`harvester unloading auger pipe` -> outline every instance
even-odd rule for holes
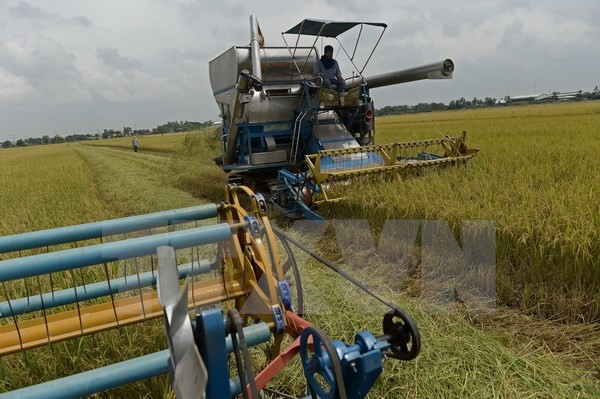
[[[367,88],[371,89],[381,87],[427,79],[451,79],[454,69],[454,65],[453,61],[449,59],[402,70],[366,77],[364,78]],[[361,82],[358,80],[346,84],[348,89],[359,86]]]
[[[251,50],[252,74],[246,70],[242,71],[237,81],[230,121],[231,128],[229,133],[227,150],[224,155],[224,162],[231,163],[234,157],[237,137],[237,120],[243,116],[245,104],[249,102],[253,95],[251,92],[252,88],[261,89],[262,81],[262,76],[260,55],[261,37],[260,31],[257,20],[255,16],[250,16]]]

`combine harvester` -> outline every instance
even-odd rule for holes
[[[396,306],[383,300],[352,278],[272,226],[267,218],[265,198],[243,186],[229,185],[222,203],[9,236],[0,237],[0,252],[5,259],[0,262],[0,356],[28,350],[164,316],[169,349],[2,394],[0,398],[77,398],[169,372],[178,398],[281,398],[294,397],[269,388],[270,381],[299,353],[307,384],[300,397],[325,398],[364,398],[381,373],[383,356],[404,360],[414,359],[420,351],[419,331],[410,317]],[[302,284],[290,243],[305,250],[388,308],[383,317],[381,331],[376,335],[367,331],[357,332],[353,344],[329,339],[326,333],[302,317],[303,301]],[[190,309],[195,311],[193,321],[189,316]],[[215,217],[219,223],[206,223]],[[69,243],[72,249],[60,249]]]
[[[398,175],[403,171],[465,162],[478,152],[465,146],[465,132],[461,136],[379,145],[374,144],[374,104],[369,91],[375,88],[424,79],[451,79],[455,64],[449,59],[404,70],[366,77],[362,74],[388,25],[380,23],[304,20],[282,34],[286,47],[266,47],[255,17],[250,16],[251,46],[234,46],[209,63],[210,81],[223,121],[221,135],[223,154],[215,160],[223,170],[231,174],[230,181],[243,184],[263,193],[290,218],[322,219],[318,212],[319,204],[339,200],[329,190],[335,183],[355,177],[379,174]],[[354,70],[346,80],[345,91],[341,93],[322,84],[322,78],[313,76],[313,68],[320,55],[315,45],[326,40],[337,42],[337,54],[347,56],[347,62]],[[366,53],[360,66],[355,65],[359,58],[359,43],[367,27],[380,32],[371,51]],[[357,36],[352,48],[346,49],[338,38],[353,34]],[[308,38],[311,45],[303,47],[298,44]],[[288,45],[286,38],[295,37],[295,45]]]

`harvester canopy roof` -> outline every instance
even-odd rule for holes
[[[351,29],[358,25],[366,25],[375,26],[383,28],[387,28],[387,24],[383,23],[365,22],[346,22],[322,20],[306,19],[284,33],[285,34],[292,34],[327,37],[334,38]]]

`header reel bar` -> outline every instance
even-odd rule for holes
[[[41,275],[47,277],[62,271],[72,272],[79,268],[97,265],[106,269],[108,263],[153,254],[158,246],[169,244],[176,248],[182,248],[228,240],[233,232],[246,228],[245,222],[232,225],[223,224],[184,230],[60,251],[0,261],[0,280],[3,284],[5,301],[0,304],[0,308],[9,309],[9,313],[0,315],[4,322],[0,327],[0,355],[11,353],[135,323],[161,316],[162,311],[155,292],[137,290],[153,281],[152,275],[137,273],[125,276],[130,282],[121,284],[121,280],[100,281],[90,285],[90,295],[79,298],[78,293],[87,290],[87,285],[56,291],[51,282],[49,293],[41,291],[48,288],[39,284]],[[244,286],[241,276],[232,276],[228,278],[198,281],[190,285],[190,302],[196,305],[207,305],[226,298],[244,295]],[[30,278],[36,280],[40,294],[13,299],[7,289],[7,284],[23,280],[26,288]],[[42,314],[37,317],[18,319],[16,310],[21,307],[20,312],[38,309],[40,304]],[[118,287],[135,290],[131,296],[113,297]],[[82,307],[82,298],[93,298],[97,296],[97,301]],[[30,303],[39,304],[30,310],[20,305]],[[70,305],[68,311],[53,307],[59,305]],[[189,274],[195,274],[193,263]],[[58,299],[44,302],[44,298]],[[119,283],[112,287],[110,281]],[[12,317],[12,323],[8,322],[7,317]],[[96,288],[97,295],[92,295]]]
[[[0,253],[7,253],[68,243],[92,239],[98,239],[119,234],[124,234],[149,229],[176,225],[216,217],[219,211],[219,205],[213,204],[205,205],[127,217],[118,219],[108,220],[52,229],[0,237]]]

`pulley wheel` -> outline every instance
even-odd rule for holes
[[[278,235],[279,238],[284,248],[287,258],[285,262],[282,266],[284,274],[286,275],[286,279],[290,284],[290,288],[294,291],[295,295],[292,302],[293,311],[299,316],[302,317],[304,312],[303,293],[301,278],[295,258],[294,254],[291,249],[288,242],[285,238],[285,236]]]
[[[301,360],[304,371],[311,393],[322,399],[346,398],[346,394],[341,366],[337,353],[327,335],[320,329],[314,326],[303,329],[300,338],[300,352]],[[308,339],[312,337],[313,349],[312,354],[309,352]]]
[[[395,308],[385,314],[383,321],[383,330],[384,334],[390,336],[391,353],[387,353],[387,357],[403,360],[412,360],[418,356],[421,347],[420,334],[416,325],[412,318],[398,308]]]

